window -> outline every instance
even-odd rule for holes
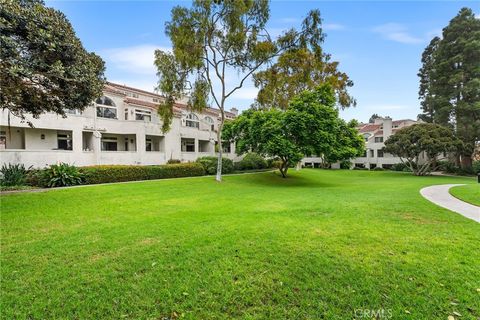
[[[2,150],[6,149],[6,140],[7,142],[6,135],[6,131],[0,131],[0,150]]]
[[[384,153],[383,150],[377,150],[377,157],[384,157]]]
[[[152,139],[150,138],[146,138],[146,151],[152,151]]]
[[[370,157],[374,157],[374,150],[370,150]]]
[[[382,143],[383,141],[383,137],[375,137],[375,142],[378,143]]]
[[[159,100],[158,98],[157,98],[153,98],[153,102],[157,102],[158,104]]]
[[[151,111],[143,110],[139,109],[135,109],[135,120],[146,121],[150,122],[151,120]]]
[[[117,151],[117,138],[115,137],[102,137],[101,142],[101,150],[104,151]]]
[[[370,136],[369,134],[364,134],[363,136],[365,141],[368,142],[368,140]]]
[[[191,113],[187,115],[186,120],[186,126],[188,127],[199,128],[199,120],[197,116],[193,113]]]
[[[132,97],[135,98],[139,98],[139,95],[135,93],[132,93]]]
[[[96,100],[97,108],[97,117],[116,119],[117,117],[117,110],[113,100],[105,96],[101,97]]]
[[[195,152],[195,139],[182,139],[181,146],[181,151],[184,152]]]
[[[78,109],[66,109],[65,107],[64,112],[67,114],[77,115],[80,114],[80,113]]]
[[[57,149],[62,150],[72,150],[72,138],[71,133],[59,132],[57,132]]]
[[[231,144],[228,142],[223,142],[222,145],[222,149],[224,153],[231,153]]]
[[[211,130],[213,131],[214,129],[214,121],[211,117],[207,116],[204,119],[205,122],[209,125],[210,125]]]
[[[367,151],[365,150],[362,156],[363,157],[367,157]]]

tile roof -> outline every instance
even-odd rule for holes
[[[368,124],[359,128],[359,132],[362,133],[371,132],[375,131],[379,129],[381,125],[379,124]]]

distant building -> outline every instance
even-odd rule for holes
[[[372,169],[376,167],[386,168],[390,168],[393,164],[400,163],[400,158],[392,156],[391,154],[385,153],[382,150],[385,141],[398,130],[416,123],[418,122],[410,119],[392,121],[391,118],[386,117],[384,118],[379,118],[375,119],[373,124],[364,124],[359,127],[360,134],[364,137],[366,145],[366,151],[363,157],[354,158],[354,166],[368,168]]]
[[[211,107],[200,113],[189,111],[185,103],[176,103],[174,107],[174,116],[170,131],[164,134],[161,130],[162,122],[157,113],[157,105],[164,99],[161,95],[123,85],[107,82],[103,91],[103,95],[81,112],[77,110],[69,110],[66,118],[50,113],[44,114],[38,119],[29,119],[33,124],[33,129],[18,117],[11,116],[9,125],[8,109],[1,110],[0,127],[0,164],[9,163],[22,163],[26,166],[40,167],[61,162],[65,162],[79,166],[115,164],[134,165],[147,165],[164,164],[170,159],[178,159],[182,161],[194,161],[201,156],[214,156],[218,148],[217,133],[220,111]],[[233,143],[222,146],[226,157],[235,158],[235,149]],[[226,119],[235,119],[239,110],[226,111]]]
[[[385,141],[398,130],[416,123],[418,122],[410,119],[392,121],[392,119],[388,117],[374,119],[374,123],[362,124],[358,127],[359,133],[365,138],[366,150],[363,156],[353,159],[353,163],[355,167],[366,168],[372,169],[376,167],[386,168],[390,168],[393,164],[400,163],[400,158],[392,156],[391,154],[385,153],[382,150]],[[311,166],[315,167],[320,165],[322,161],[317,157],[307,157],[302,160],[302,164],[305,166]],[[338,163],[331,166],[335,168],[340,168]]]

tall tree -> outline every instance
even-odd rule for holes
[[[377,114],[375,112],[369,119],[369,123],[374,123],[376,119],[380,118],[382,117]]]
[[[476,145],[480,140],[480,21],[469,8],[463,8],[450,22],[448,26],[443,29],[442,38],[434,38],[424,52],[422,59],[423,65],[419,72],[420,80],[420,98],[422,102],[423,113],[420,118],[427,121],[450,126],[455,132],[456,136],[462,140],[463,144],[458,153],[463,169],[470,169],[472,164],[472,156]]]
[[[434,98],[434,93],[432,92],[433,82],[434,81],[433,74],[435,70],[435,59],[434,55],[438,47],[440,41],[440,37],[434,37],[426,48],[422,54],[422,66],[419,71],[418,76],[420,77],[419,96],[421,103],[423,114],[419,114],[418,118],[426,122],[434,122],[435,105]]]
[[[177,6],[172,11],[170,21],[166,23],[166,34],[172,41],[173,53],[156,50],[155,55],[155,63],[158,70],[159,88],[166,97],[165,101],[160,105],[159,114],[164,123],[163,130],[168,130],[173,116],[172,108],[175,100],[188,93],[189,97],[188,105],[191,109],[200,110],[206,108],[208,98],[212,99],[214,104],[220,111],[220,122],[217,132],[217,138],[220,144],[225,117],[225,103],[236,91],[243,87],[246,80],[256,71],[263,67],[274,58],[291,48],[302,46],[306,43],[319,43],[322,37],[319,12],[314,10],[308,14],[300,31],[290,30],[273,40],[265,28],[269,15],[269,1],[231,0],[218,1],[208,0],[195,0],[190,8]],[[216,180],[221,181],[222,149],[219,149]],[[230,74],[238,75],[238,82],[233,84],[225,78]]]
[[[100,57],[85,50],[64,14],[54,9],[45,7],[43,1],[33,0],[4,0],[0,7],[0,103],[2,109],[7,109],[13,114],[25,120],[25,114],[31,114],[35,119],[45,112],[53,112],[65,116],[65,109],[83,109],[102,93],[104,78],[104,63]]]
[[[349,78],[347,74],[338,70],[339,61],[332,61],[330,54],[325,54],[321,46],[325,37],[323,33],[319,32],[319,36],[315,41],[307,42],[303,42],[298,46],[293,47],[281,54],[275,63],[265,70],[261,70],[254,73],[254,84],[259,90],[254,106],[257,108],[279,108],[285,110],[288,106],[291,99],[298,94],[306,90],[314,90],[317,86],[327,83],[331,85],[335,92],[337,101],[341,108],[344,108],[357,105],[355,99],[349,94],[348,89],[353,86],[353,81]],[[321,19],[318,23],[321,28]]]
[[[268,157],[276,157],[281,160],[280,173],[285,177],[290,166],[294,165],[305,156],[316,155],[320,157],[327,163],[351,159],[362,154],[364,150],[364,141],[356,129],[356,122],[347,123],[338,117],[338,111],[335,107],[335,99],[334,92],[330,85],[325,84],[312,91],[306,91],[293,98],[285,112],[277,108],[256,110],[252,109],[245,112],[236,119],[227,123],[224,138],[236,143],[237,154],[242,154],[252,151]]]

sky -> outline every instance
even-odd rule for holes
[[[323,29],[326,34],[324,49],[339,63],[339,70],[347,73],[355,85],[349,91],[357,99],[357,106],[340,112],[345,120],[355,119],[366,122],[373,113],[398,119],[416,118],[420,111],[418,96],[418,71],[423,50],[434,36],[441,35],[441,31],[462,7],[471,7],[480,18],[480,1],[426,1],[422,2],[410,1],[272,1],[270,5],[271,12],[268,27],[271,34],[280,34],[282,30],[300,26],[302,20],[311,9],[319,9],[323,20]],[[153,50],[171,48],[171,44],[164,32],[164,25],[170,18],[170,11],[175,5],[189,6],[191,2],[155,1],[47,1],[46,5],[62,11],[70,21],[85,48],[100,55],[106,63],[106,78],[110,81],[152,91],[157,84],[156,70],[153,64]],[[257,91],[251,80],[226,102],[227,108],[235,107],[241,110],[247,109],[255,99]],[[235,74],[229,81],[235,84]]]

